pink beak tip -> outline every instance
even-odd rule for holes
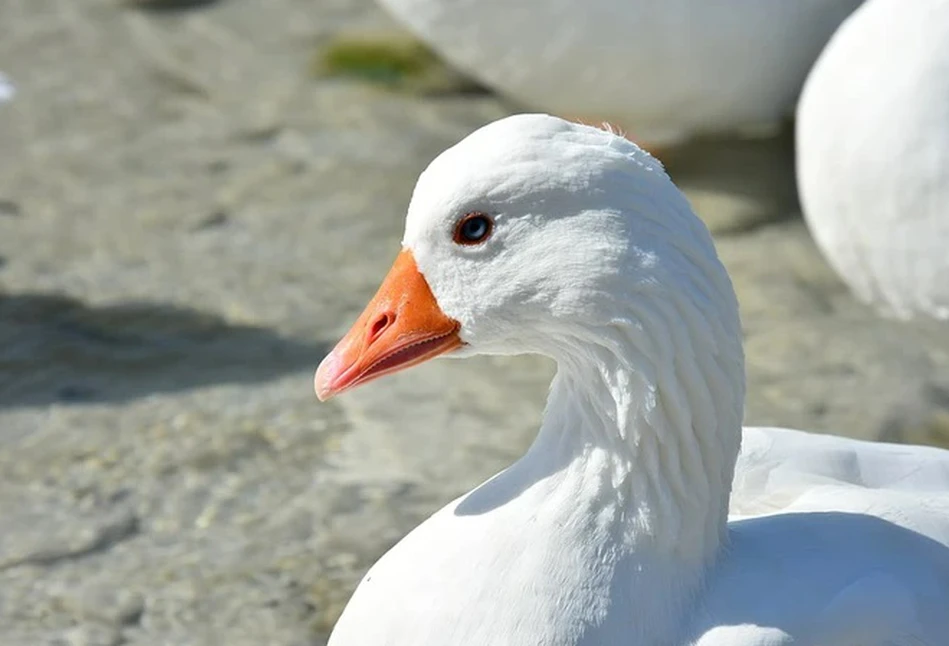
[[[333,386],[333,383],[338,376],[339,370],[339,359],[335,352],[332,352],[324,358],[317,369],[314,378],[314,389],[317,397],[321,402],[325,402],[336,394],[336,390]]]

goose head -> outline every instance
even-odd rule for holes
[[[402,249],[378,292],[345,337],[323,361],[315,376],[315,390],[322,400],[361,384],[437,356],[538,353],[554,358],[562,370],[599,366],[606,352],[648,376],[649,381],[713,381],[709,388],[726,390],[731,410],[740,418],[744,388],[740,325],[734,293],[708,232],[657,161],[628,140],[612,132],[543,115],[517,115],[486,125],[437,157],[420,176],[408,209]],[[684,388],[686,399],[696,387],[690,382]]]

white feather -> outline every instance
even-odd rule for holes
[[[525,0],[379,0],[384,7],[455,66],[525,106],[598,123],[604,119],[628,129],[634,139],[658,146],[674,144],[696,133],[772,129],[791,114],[806,73],[839,23],[859,4],[858,0]]]
[[[516,463],[435,514],[378,561],[361,583],[331,636],[330,646],[705,646],[946,644],[949,623],[949,452],[928,448],[874,444],[777,429],[741,429],[744,383],[741,328],[735,296],[708,232],[658,164],[629,141],[607,132],[541,115],[521,115],[488,125],[438,157],[421,176],[408,211],[405,240],[444,312],[460,322],[467,354],[538,352],[559,363],[540,432],[530,450]],[[494,215],[494,235],[482,246],[455,246],[451,234],[457,218],[473,209]]]
[[[856,295],[885,313],[905,319],[920,314],[949,320],[949,36],[949,0],[868,0],[835,34],[809,76],[799,105],[797,124],[797,166],[802,206],[809,228],[826,258]]]

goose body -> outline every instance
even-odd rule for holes
[[[861,2],[857,0],[718,0],[706,3],[700,0],[587,0],[530,0],[514,3],[503,0],[381,0],[382,6],[452,64],[493,89],[527,106],[592,122],[609,121],[627,129],[636,141],[659,147],[673,145],[699,133],[770,131],[790,115],[807,72],[838,24]]]
[[[539,646],[872,646],[946,643],[949,616],[949,452],[930,448],[877,444],[779,429],[742,429],[744,368],[737,300],[708,232],[657,162],[632,143],[612,133],[543,115],[519,115],[484,127],[438,157],[421,176],[410,204],[402,252],[373,301],[316,372],[315,387],[321,399],[438,355],[543,353],[558,362],[540,432],[527,453],[513,465],[436,513],[390,550],[367,572],[333,631],[330,646],[534,645]]]
[[[868,0],[835,34],[809,76],[797,112],[797,166],[802,207],[808,226],[826,258],[855,294],[884,313],[907,319],[919,314],[949,320],[949,84],[949,0],[920,0],[908,3],[897,0]]]

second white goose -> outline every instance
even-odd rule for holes
[[[661,0],[520,0],[379,0],[385,8],[448,61],[495,90],[526,106],[589,122],[609,121],[627,130],[633,139],[651,150],[676,145],[695,135],[724,132],[773,131],[783,119],[790,117],[806,74],[835,28],[862,0]]]

